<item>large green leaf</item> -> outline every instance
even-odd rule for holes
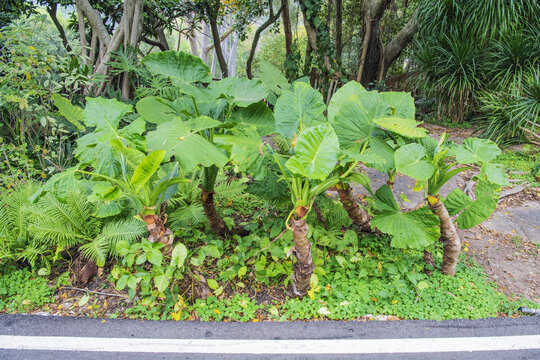
[[[269,90],[273,92],[277,95],[281,95],[283,91],[290,90],[291,86],[285,77],[280,70],[270,63],[266,61],[262,61],[260,67],[260,71],[259,75],[260,79],[266,86]]]
[[[149,181],[152,176],[157,170],[159,166],[165,155],[165,150],[156,150],[147,155],[135,169],[131,181],[132,185],[134,185],[137,190],[141,188]]]
[[[412,138],[422,138],[427,136],[428,131],[424,129],[417,126],[419,124],[412,118],[404,118],[393,116],[387,116],[385,117],[377,118],[373,120],[376,124],[383,128],[405,137]]]
[[[390,106],[390,110],[389,115],[398,117],[402,118],[413,119],[415,118],[415,108],[414,99],[410,93],[404,92],[381,92],[380,95],[382,100]]]
[[[86,129],[82,123],[84,122],[84,117],[83,110],[80,108],[71,104],[71,102],[67,99],[58,94],[53,94],[52,97],[55,105],[58,109],[61,115],[63,116],[80,131],[84,131]]]
[[[224,166],[227,162],[228,158],[223,151],[218,148],[203,137],[195,132],[183,121],[177,119],[158,125],[156,130],[148,133],[147,138],[148,148],[152,150],[160,149],[165,150],[167,158],[174,155],[184,170],[185,171],[192,171],[197,165],[202,165],[206,167],[213,165],[220,167]],[[209,126],[210,124],[209,118],[202,118],[201,124],[198,128]]]
[[[374,91],[360,94],[355,93],[344,99],[340,108],[335,115],[332,123],[340,142],[340,146],[345,149],[353,147],[359,143],[363,142],[372,136],[375,126],[373,119],[384,116],[388,109],[388,105],[382,102],[378,94]]]
[[[418,180],[426,180],[431,177],[435,170],[434,166],[429,162],[425,160],[426,150],[421,144],[412,143],[401,147],[395,151],[395,163],[397,171],[403,174]]]
[[[211,73],[209,68],[200,58],[184,52],[170,51],[150,53],[142,59],[142,62],[152,74],[159,75],[170,78],[172,80],[177,80],[189,84],[197,82],[202,82],[207,83],[212,81]]]
[[[119,123],[123,116],[132,111],[132,106],[127,104],[122,103],[115,99],[107,99],[99,97],[100,98],[86,98],[86,106],[83,112],[84,114],[84,121],[87,126],[92,127],[96,127],[96,130],[106,129],[116,133]]]
[[[274,133],[275,131],[274,117],[272,112],[265,103],[261,102],[250,105],[246,108],[236,108],[232,113],[228,121],[244,124],[247,124],[256,126],[258,133],[262,136],[268,135]]]
[[[482,169],[486,176],[488,181],[500,185],[510,186],[511,185],[508,180],[506,172],[504,168],[501,164],[485,163]]]
[[[498,146],[492,141],[487,139],[473,138],[468,138],[464,140],[463,144],[455,149],[456,160],[460,163],[465,164],[481,163],[480,164],[488,163],[495,159],[495,158],[502,153]]]
[[[300,82],[294,83],[293,91],[284,91],[277,101],[274,110],[276,131],[286,138],[291,138],[301,130],[325,121],[323,114],[326,108],[321,94],[306,83]]]
[[[381,211],[374,216],[372,220],[372,225],[385,233],[392,235],[391,246],[399,248],[403,248],[422,249],[434,243],[440,236],[439,219],[426,207],[422,207],[416,210],[408,212],[401,212],[394,199],[389,185],[384,185],[376,191],[377,207]]]
[[[129,166],[134,169],[142,162],[145,157],[144,153],[138,150],[131,147],[124,146],[121,140],[117,139],[111,139],[110,142],[111,146],[120,154],[122,155]]]
[[[395,167],[395,150],[384,140],[373,136],[370,140],[370,145],[366,153],[368,155],[378,156],[384,160],[382,162],[368,163],[369,166],[386,173],[394,169]]]
[[[309,178],[323,180],[333,171],[337,161],[337,154],[339,150],[339,141],[332,127],[328,124],[322,124],[315,127],[308,128],[301,133],[298,139],[295,149],[295,154],[285,164],[288,169],[292,172]]]
[[[335,116],[338,112],[343,104],[352,99],[360,98],[366,95],[368,92],[361,84],[355,81],[351,81],[346,84],[337,90],[332,97],[328,106],[327,116],[330,123],[333,123]]]
[[[451,216],[460,213],[457,220],[458,226],[463,229],[467,229],[476,226],[491,216],[491,214],[495,211],[498,201],[500,190],[500,185],[489,183],[485,181],[479,181],[476,186],[475,192],[476,198],[474,201],[470,198],[460,189],[454,189],[445,199],[444,204]]]
[[[171,120],[175,118],[176,114],[173,108],[166,104],[160,97],[154,96],[150,96],[137,101],[136,107],[138,114],[142,116],[146,121],[156,124],[160,124]]]
[[[177,268],[181,268],[183,265],[187,257],[188,253],[187,254],[187,249],[184,244],[180,243],[178,243],[174,248],[172,252],[171,265],[173,265]]]
[[[234,104],[240,107],[246,107],[250,105],[262,101],[268,94],[268,90],[264,84],[260,80],[243,78],[229,77],[213,83],[208,87],[218,96],[215,97],[224,97],[229,103]]]
[[[229,151],[232,164],[238,166],[239,170],[245,172],[252,174],[258,170],[262,162],[266,162],[263,156],[262,158],[260,151],[263,149],[261,137],[253,128],[250,132],[249,128],[243,134],[234,132],[233,135],[214,135],[214,142],[225,147],[229,148]]]

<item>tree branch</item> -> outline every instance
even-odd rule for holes
[[[387,45],[384,50],[384,71],[385,73],[387,68],[398,58],[401,53],[412,39],[418,28],[418,11],[415,11],[412,16],[406,24]]]
[[[105,47],[107,47],[111,39],[109,34],[104,24],[98,11],[94,9],[88,0],[76,0],[76,5],[78,9],[80,9],[87,19],[91,27],[98,37],[101,43]]]
[[[72,50],[68,42],[64,29],[60,23],[57,17],[57,5],[56,3],[52,3],[47,7],[47,11],[49,15],[55,26],[59,32],[61,38],[64,46],[67,51],[71,53]]]
[[[261,33],[273,23],[278,20],[285,6],[283,3],[275,15],[273,12],[273,1],[271,0],[269,2],[270,13],[268,19],[256,30],[252,44],[250,52],[246,65],[246,73],[248,78],[252,80],[252,70],[251,68],[255,53],[259,40]]]

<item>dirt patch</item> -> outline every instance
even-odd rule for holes
[[[484,269],[490,279],[496,281],[502,291],[509,295],[519,295],[540,303],[540,247],[532,242],[523,240],[521,237],[495,232],[480,225],[470,230],[460,232],[464,251],[469,257],[473,257]]]
[[[476,129],[472,128],[447,128],[447,127],[429,123],[424,123],[419,126],[429,131],[429,135],[434,138],[439,139],[443,132],[446,132],[448,135],[450,140],[460,144],[466,139],[475,135]]]

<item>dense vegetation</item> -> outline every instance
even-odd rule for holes
[[[502,186],[510,185],[501,162],[510,163],[495,142],[535,140],[539,105],[538,43],[534,41],[534,29],[518,25],[520,19],[540,14],[536,2],[519,1],[516,18],[500,14],[485,26],[456,27],[466,3],[454,2],[451,8],[437,8],[430,2],[365,1],[361,2],[282,1],[221,3],[212,1],[152,4],[141,0],[118,1],[41,1],[11,6],[0,26],[0,134],[0,266],[0,311],[26,311],[51,301],[51,286],[96,286],[95,281],[111,282],[119,293],[125,293],[131,306],[115,316],[184,319],[280,320],[313,318],[350,319],[369,314],[385,314],[405,318],[475,318],[511,313],[517,306],[489,282],[475,262],[463,255],[457,228],[469,229],[483,222],[495,211]],[[448,116],[457,123],[475,117],[487,126],[482,138],[468,138],[460,145],[449,140],[446,134],[434,139],[415,119],[421,116]],[[513,72],[503,73],[504,63],[487,63],[465,83],[451,56],[460,55],[501,61],[509,36],[532,44],[521,54]],[[425,201],[403,210],[396,199],[407,199],[393,189],[397,173],[413,178]],[[440,191],[457,175],[472,170],[473,195],[456,188],[444,197]],[[389,91],[415,86],[416,98],[436,102],[437,112],[419,115],[411,92]],[[361,27],[342,17],[344,8],[362,13]],[[387,183],[381,186],[373,185],[366,171],[385,173]],[[63,20],[56,9],[75,4],[71,20]],[[388,74],[406,73],[404,83],[398,86],[385,79]],[[401,55],[414,63],[414,74],[396,61]],[[538,166],[526,161],[530,179],[536,179]],[[252,40],[244,54],[238,55],[240,39]],[[464,29],[480,40],[471,43],[458,32]],[[268,18],[253,34],[248,23]],[[197,34],[213,38],[212,45],[197,42]],[[168,50],[173,37],[185,51]],[[188,30],[173,24],[173,19],[186,19]],[[284,38],[274,35],[281,17]],[[445,38],[433,37],[434,29],[444,29]],[[493,33],[500,23],[508,24],[499,36]],[[476,59],[466,66],[460,59],[460,69],[475,68]],[[55,42],[47,39],[57,30],[61,35]],[[495,102],[510,101],[503,110]],[[417,33],[412,49],[405,48]],[[277,47],[284,57],[272,56]],[[301,13],[305,31],[299,31]],[[264,47],[256,52],[260,37]]]

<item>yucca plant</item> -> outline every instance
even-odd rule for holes
[[[534,68],[530,68],[524,72],[521,87],[515,85],[506,91],[502,91],[491,92],[487,91],[483,92],[480,98],[481,104],[480,110],[485,114],[481,119],[482,123],[480,129],[484,130],[482,135],[500,144],[507,144],[521,142],[528,136],[532,137],[532,143],[540,144],[540,70]]]
[[[435,98],[439,101],[438,116],[440,118],[446,115],[456,122],[462,122],[467,114],[474,104],[476,92],[481,86],[482,70],[481,66],[485,51],[481,47],[481,38],[465,32],[457,30],[448,34],[444,33],[436,38],[423,38],[417,41],[415,54],[417,66],[417,86],[423,90],[426,96]]]

